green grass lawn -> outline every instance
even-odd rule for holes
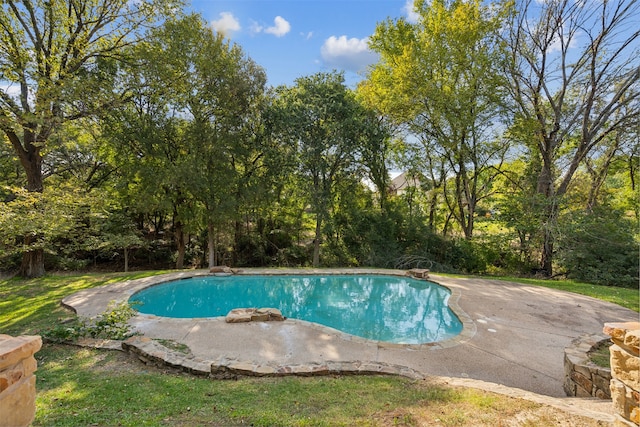
[[[39,389],[36,425],[48,426],[53,425],[83,426],[102,425],[140,426],[145,425],[199,426],[204,425],[231,425],[290,426],[349,425],[366,422],[372,414],[381,419],[385,417],[390,408],[407,408],[414,407],[425,401],[454,405],[469,396],[480,405],[491,407],[495,399],[491,395],[480,392],[471,393],[413,382],[401,378],[368,376],[352,377],[345,380],[339,377],[259,379],[243,379],[235,381],[217,381],[149,368],[117,352],[108,352],[59,346],[45,348],[38,355],[40,368],[38,372]],[[520,407],[529,408],[532,403],[522,403]]]
[[[506,425],[517,419],[523,426],[554,426],[561,422],[569,422],[569,426],[596,426],[596,422],[525,401],[471,389],[455,388],[395,377],[373,376],[342,376],[315,378],[274,378],[227,380],[215,380],[151,368],[121,352],[103,351],[46,343],[38,353],[36,426],[215,426],[238,425],[272,426],[373,425],[416,425],[475,426]],[[138,278],[162,272],[51,275],[38,279],[25,280],[17,278],[0,280],[0,333],[13,335],[40,334],[48,328],[74,315],[60,306],[61,299],[80,290],[118,281]],[[638,290],[615,289],[575,283],[557,282],[558,288],[601,298],[638,310]],[[553,282],[526,281],[531,284],[554,285]]]
[[[597,421],[566,413],[528,401],[468,388],[458,388],[390,376],[331,376],[323,377],[243,378],[236,380],[215,380],[149,367],[121,352],[86,349],[61,345],[47,345],[36,355],[38,360],[36,416],[33,426],[189,426],[404,426],[427,425],[454,426],[483,426],[512,425],[516,419],[521,426],[538,427],[566,426],[594,427],[599,425]]]
[[[24,334],[39,334],[42,330],[63,319],[74,316],[71,312],[63,308],[60,304],[63,298],[81,290],[126,280],[131,280],[157,274],[165,273],[164,271],[128,273],[50,275],[35,279],[24,279],[18,278],[0,279],[0,333],[13,335]]]

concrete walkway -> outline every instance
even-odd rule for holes
[[[478,380],[554,397],[565,397],[562,386],[564,378],[564,348],[580,335],[600,333],[605,322],[638,321],[638,313],[610,303],[579,295],[545,288],[485,279],[452,278],[432,275],[430,279],[454,291],[450,302],[464,322],[464,331],[459,338],[436,345],[410,346],[392,345],[356,338],[332,329],[302,321],[288,319],[283,322],[267,322],[228,324],[221,318],[197,319],[170,319],[138,314],[131,322],[146,337],[176,340],[189,346],[194,356],[207,360],[233,360],[272,366],[292,366],[346,363],[373,363],[406,367],[423,375],[456,378],[455,383],[464,384],[468,380]],[[63,303],[72,308],[81,316],[94,316],[104,311],[110,301],[125,301],[138,290],[159,282],[206,273],[202,271],[188,271],[119,283],[80,292],[64,299]],[[314,270],[290,270],[245,269],[242,274],[312,274]],[[403,274],[404,272],[384,270],[317,270],[318,274],[366,272]]]

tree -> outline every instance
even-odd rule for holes
[[[387,200],[390,177],[389,170],[390,159],[397,147],[397,143],[392,139],[393,131],[393,125],[381,114],[376,109],[374,105],[369,105],[366,96],[359,92],[356,92],[357,100],[365,107],[360,120],[367,130],[364,134],[362,140],[362,149],[360,153],[360,162],[368,178],[375,187],[381,212],[384,214],[387,209]]]
[[[167,37],[166,53],[175,55],[171,65],[180,76],[177,83],[173,88],[177,109],[188,119],[184,131],[186,150],[183,157],[189,169],[183,169],[183,179],[190,194],[203,207],[208,237],[209,258],[208,262],[210,267],[217,264],[216,254],[217,238],[220,228],[236,220],[240,200],[249,189],[255,171],[261,166],[265,151],[256,124],[260,117],[266,81],[265,71],[244,54],[239,46],[228,42],[221,34],[215,34],[199,16],[192,16],[180,21],[169,22],[165,29]]]
[[[0,7],[0,79],[3,83],[0,93],[0,127],[10,142],[25,172],[26,189],[31,192],[42,192],[44,187],[42,170],[44,154],[49,147],[52,137],[59,129],[62,123],[89,116],[122,102],[126,97],[126,91],[112,92],[112,74],[114,62],[118,61],[124,48],[138,41],[142,36],[147,25],[151,25],[178,3],[173,0],[133,1],[122,0],[5,0]],[[23,275],[32,277],[44,275],[43,248],[31,247],[37,236],[25,236],[25,249],[21,271]]]
[[[216,242],[220,229],[234,221],[240,202],[255,186],[263,183],[259,177],[265,161],[264,139],[259,125],[265,80],[264,71],[243,54],[242,50],[211,30],[198,14],[169,18],[163,26],[151,31],[146,41],[138,45],[133,54],[137,60],[132,67],[127,68],[127,79],[132,95],[130,105],[113,112],[107,123],[108,132],[114,139],[117,158],[142,203],[135,207],[140,212],[156,211],[171,216],[178,253],[176,266],[181,269],[185,251],[184,230],[198,234],[205,226],[208,241],[210,266],[216,265]]]
[[[336,186],[340,177],[352,176],[358,169],[357,156],[362,150],[363,142],[371,138],[371,127],[361,120],[366,114],[364,107],[355,99],[355,95],[345,87],[343,75],[334,73],[319,73],[314,75],[297,79],[295,86],[279,88],[278,104],[280,108],[281,126],[279,130],[281,139],[296,148],[298,167],[297,175],[306,193],[307,200],[315,217],[313,265],[317,267],[320,263],[320,250],[323,234],[323,226],[328,219],[332,205],[336,196]]]
[[[422,145],[419,156],[425,162],[434,188],[440,187],[449,211],[468,240],[472,237],[477,204],[490,193],[490,185],[508,147],[498,136],[499,128],[493,124],[501,119],[502,89],[503,82],[498,71],[504,59],[497,37],[502,22],[509,12],[507,3],[484,6],[477,0],[436,0],[416,2],[416,8],[420,20],[414,25],[402,19],[380,23],[371,39],[371,48],[380,54],[381,60],[370,71],[360,90],[368,94],[369,102],[380,106],[383,113],[399,124],[405,124],[410,140]],[[444,178],[451,175],[455,177],[450,182]]]
[[[638,260],[640,255],[638,243],[632,233],[633,223],[620,212],[609,206],[603,207],[596,207],[592,210],[573,213],[570,219],[563,225],[558,241],[558,261],[566,276],[575,280],[602,285],[637,288],[639,275]]]
[[[194,199],[188,190],[189,174],[192,168],[186,155],[189,150],[185,135],[189,120],[180,109],[185,88],[183,80],[185,71],[177,47],[185,39],[196,36],[202,27],[194,26],[193,22],[200,23],[199,16],[177,17],[167,21],[163,26],[152,30],[144,42],[136,45],[130,53],[135,60],[123,66],[123,82],[129,89],[129,102],[121,107],[108,112],[101,121],[104,150],[111,164],[118,169],[118,176],[123,184],[117,186],[132,213],[147,215],[158,215],[163,218],[171,217],[172,231],[177,250],[175,268],[183,268],[186,249],[185,235],[187,231],[198,232],[197,218],[198,214]],[[155,229],[156,233],[166,231]]]
[[[535,191],[540,202],[537,207],[541,220],[542,247],[540,264],[543,271],[549,276],[553,275],[554,236],[562,199],[570,187],[579,168],[587,165],[588,157],[595,154],[604,159],[611,151],[611,144],[631,145],[626,128],[637,128],[637,121],[640,114],[640,68],[638,64],[640,33],[636,24],[640,3],[635,0],[597,1],[552,0],[541,3],[534,0],[524,0],[517,3],[517,12],[510,23],[507,41],[512,57],[511,66],[508,70],[510,94],[514,102],[515,133],[530,151],[537,166]]]
[[[75,182],[57,181],[56,189],[46,188],[41,192],[30,192],[22,188],[16,187],[3,189],[10,194],[7,201],[0,204],[0,256],[5,257],[11,257],[16,254],[22,253],[26,237],[31,237],[30,245],[34,248],[53,255],[60,255],[65,249],[60,250],[61,243],[71,247],[81,247],[84,239],[88,237],[88,230],[86,224],[99,209],[100,199],[98,195],[89,193]],[[84,236],[78,235],[84,231]]]

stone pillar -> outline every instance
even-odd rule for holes
[[[33,355],[42,347],[42,341],[40,336],[22,336],[16,337],[0,334],[0,415],[0,427],[20,427],[30,425],[34,418],[35,414],[36,382],[35,372],[38,365]]]
[[[612,377],[610,388],[613,403],[616,414],[615,426],[640,426],[640,322],[628,322],[626,323],[605,323],[604,333],[612,337],[613,344],[610,348],[611,371]]]

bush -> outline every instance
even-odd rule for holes
[[[85,319],[79,318],[67,323],[55,326],[43,333],[44,338],[54,342],[72,342],[82,338],[95,338],[121,340],[125,339],[132,335],[131,327],[128,323],[129,319],[136,315],[136,312],[127,301],[119,303],[111,302],[106,311],[102,313],[94,319]]]
[[[263,266],[268,264],[267,246],[267,242],[262,235],[255,233],[240,236],[237,241],[235,251],[236,251],[237,263],[239,266],[252,267],[256,267]]]
[[[610,210],[601,209],[593,212],[587,212],[572,216],[572,221],[564,227],[558,241],[558,254],[557,258],[560,268],[565,270],[567,278],[601,285],[633,288],[638,286],[639,268],[639,252],[638,243],[634,240],[632,222],[624,218],[621,213]]]
[[[56,263],[54,265],[54,269],[62,271],[80,271],[86,269],[89,264],[90,264],[90,260],[82,259],[78,259],[70,257],[65,256],[61,256],[56,259]]]

